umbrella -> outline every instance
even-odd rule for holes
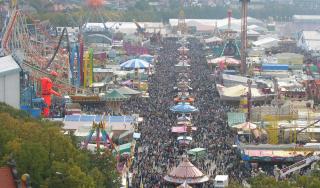
[[[187,140],[192,141],[192,137],[188,136],[180,136],[176,139],[179,140]]]
[[[241,63],[241,61],[230,57],[224,56],[220,57],[214,59],[208,60],[208,63],[211,64],[227,64],[236,65],[240,65]]]
[[[190,121],[191,119],[192,118],[188,117],[184,114],[176,119],[178,119],[178,121]]]
[[[250,122],[246,122],[232,126],[234,128],[245,130],[250,130],[258,128],[257,127],[257,125]]]
[[[153,61],[154,57],[154,56],[147,54],[142,54],[144,55],[140,55],[139,58],[146,61],[150,63]]]
[[[177,139],[179,143],[179,144],[184,145],[190,145],[188,144],[192,141],[192,137],[188,136],[179,136]]]
[[[124,68],[133,69],[144,69],[149,68],[154,66],[152,65],[146,61],[141,59],[132,59],[130,60],[129,60],[121,64],[120,67]]]
[[[199,110],[195,107],[189,104],[190,103],[183,102],[182,103],[178,103],[178,104],[170,108],[170,109],[172,112],[187,113],[198,112]]]
[[[191,125],[191,122],[189,121],[179,121],[178,120],[177,125]]]
[[[204,148],[193,148],[195,149],[190,149],[187,153],[191,155],[197,156],[204,155],[206,153],[206,149]]]

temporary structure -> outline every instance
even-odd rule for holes
[[[138,91],[125,86],[124,86],[122,87],[121,87],[117,89],[116,90],[120,93],[125,96],[129,96],[138,95],[142,93]]]
[[[174,168],[169,174],[164,177],[164,180],[173,183],[181,184],[185,182],[189,184],[200,184],[208,181],[209,179],[209,177],[204,174],[190,162],[187,158],[188,157],[184,157],[178,166],[179,167]]]
[[[134,69],[146,69],[154,66],[152,65],[146,61],[141,59],[132,59],[130,60],[129,60],[121,64],[120,65],[121,68]]]
[[[118,91],[116,90],[114,90],[112,91],[105,96],[105,99],[107,103],[107,107],[108,105],[113,111],[114,112],[119,114],[120,112],[120,107],[122,102],[127,99],[127,97],[123,95]]]
[[[234,128],[245,130],[252,130],[257,128],[257,125],[250,122],[246,122],[232,126]]]
[[[200,111],[195,107],[193,106],[188,103],[184,102],[180,103],[179,104],[172,107],[169,109],[173,112],[186,113],[191,113]]]
[[[247,86],[239,85],[231,87],[225,87],[221,85],[217,84],[217,87],[220,97],[222,100],[239,101],[241,97],[247,95],[248,91],[248,87]],[[251,92],[252,100],[266,100],[268,97],[268,95],[263,94],[261,91],[256,88],[251,88]]]
[[[239,62],[241,61],[230,57],[224,56],[220,57],[214,59],[211,59],[207,61],[210,64],[221,64],[221,63],[229,65],[240,65],[241,62]]]
[[[206,153],[206,149],[204,148],[196,148],[189,150],[187,153],[190,155],[192,155],[196,157],[196,158],[205,156]]]

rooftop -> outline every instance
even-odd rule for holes
[[[10,73],[16,72],[20,70],[20,68],[16,61],[15,61],[11,55],[3,57],[0,58],[0,76],[3,75],[8,74],[12,74]]]
[[[320,41],[320,32],[318,31],[303,31],[303,33],[302,33],[304,37],[305,40],[313,40]]]
[[[0,188],[16,188],[14,181],[14,179],[10,168],[8,167],[1,167],[0,170]]]

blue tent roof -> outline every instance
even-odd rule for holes
[[[130,69],[145,69],[151,67],[153,67],[153,65],[152,65],[146,61],[141,59],[133,59],[129,60],[121,64],[120,67]]]
[[[183,113],[187,113],[198,112],[199,110],[195,107],[189,104],[190,103],[183,102],[182,103],[178,103],[178,104],[170,108],[171,111],[176,112]]]
[[[280,70],[284,71],[288,70],[289,66],[286,64],[262,64],[262,70],[265,71],[280,71],[278,70],[282,71]]]
[[[94,115],[66,115],[64,119],[64,121],[68,121],[85,122],[94,122],[92,121],[98,122],[102,120],[102,117],[104,121],[111,122],[111,123],[118,122],[124,122],[129,123],[134,122],[135,118],[136,117],[130,116],[112,116]]]

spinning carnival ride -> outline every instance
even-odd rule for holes
[[[108,149],[110,149],[115,156],[116,154],[117,160],[117,169],[119,172],[123,172],[129,169],[132,163],[131,158],[133,155],[135,142],[131,143],[125,144],[123,145],[127,145],[129,144],[129,151],[125,150],[127,149],[122,149],[121,146],[117,146],[117,145],[113,143],[112,139],[106,131],[106,125],[104,121],[103,122],[104,117],[102,117],[102,119],[99,123],[93,122],[93,123],[88,135],[85,140],[81,148],[88,149],[89,142],[90,143],[96,144],[96,147],[95,152],[103,152]],[[104,146],[104,148],[99,147],[102,143]]]

